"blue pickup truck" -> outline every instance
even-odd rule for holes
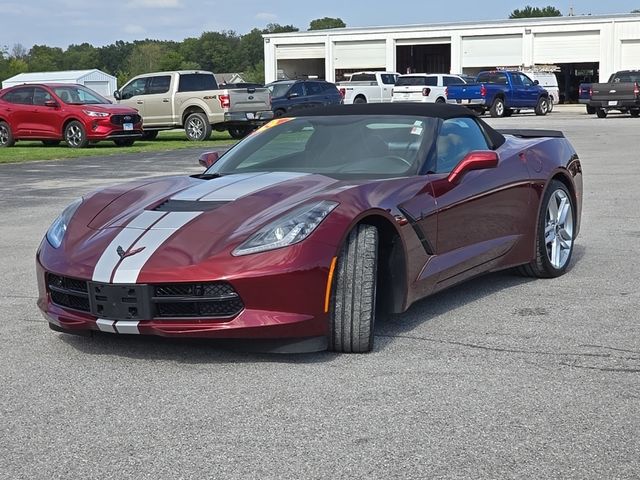
[[[492,117],[510,116],[515,111],[527,109],[534,109],[537,115],[546,115],[549,110],[549,96],[547,91],[538,85],[538,81],[532,81],[525,73],[514,71],[485,71],[479,73],[474,83],[448,86],[446,93],[448,103],[454,103],[461,104],[477,111],[482,114],[488,109]]]

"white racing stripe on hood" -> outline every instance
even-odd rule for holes
[[[235,183],[258,176],[265,174],[263,172],[239,174],[225,176],[205,181],[204,182],[193,187],[188,188],[169,198],[173,200],[196,201],[218,189],[223,188]]]
[[[263,174],[234,183],[214,190],[210,193],[199,200],[201,201],[232,201],[286,181],[308,175],[307,173],[291,172],[273,172]]]
[[[108,283],[111,279],[112,272],[120,260],[117,249],[120,245],[125,251],[129,250],[132,244],[144,233],[139,230],[148,228],[167,214],[166,212],[144,211],[135,218],[124,228],[120,232],[107,247],[96,264],[92,277],[93,281]]]
[[[170,212],[142,236],[136,243],[129,248],[134,249],[145,248],[139,252],[123,259],[117,267],[113,279],[113,283],[126,284],[133,284],[137,282],[138,276],[144,265],[149,259],[168,238],[189,222],[201,214],[203,212]]]

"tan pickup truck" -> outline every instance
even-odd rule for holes
[[[136,108],[143,118],[144,138],[149,139],[155,138],[160,130],[183,128],[189,140],[200,141],[208,139],[213,129],[220,131],[228,130],[233,138],[241,138],[257,127],[274,118],[271,109],[270,94],[268,88],[242,88],[220,89],[212,72],[200,71],[174,71],[143,74],[133,78],[120,89],[113,92],[118,103]]]

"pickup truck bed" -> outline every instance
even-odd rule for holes
[[[605,118],[610,110],[618,110],[624,113],[629,113],[634,117],[640,116],[640,71],[619,71],[612,75],[607,83],[595,83],[591,85],[591,96],[588,105],[594,109],[596,114],[600,118]]]

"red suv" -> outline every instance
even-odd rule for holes
[[[132,108],[113,104],[95,92],[81,85],[73,84],[25,84],[0,90],[0,147],[12,146],[16,140],[40,140],[46,145],[58,145],[63,139],[71,148],[82,148],[87,146],[90,141],[113,140],[117,146],[132,146],[136,138],[142,137],[142,117]]]

